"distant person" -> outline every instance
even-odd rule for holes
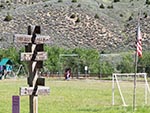
[[[71,74],[71,69],[69,68],[68,67],[65,71],[65,80],[70,80]]]

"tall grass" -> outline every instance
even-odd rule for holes
[[[50,95],[45,96],[39,95],[38,102],[38,109],[39,113],[131,113],[133,112],[132,108],[132,104],[126,107],[121,106],[121,101],[120,97],[116,91],[115,95],[116,100],[117,105],[113,106],[111,104],[112,95],[111,97],[112,89],[111,91],[112,86],[111,81],[90,80],[72,80],[68,81],[60,80],[54,80],[50,78],[51,79],[46,79],[46,86],[50,87],[51,91]],[[11,113],[12,105],[12,96],[14,95],[18,95],[19,93],[19,87],[23,86],[27,86],[26,79],[18,79],[14,80],[6,80],[0,81],[0,113]],[[20,105],[21,109],[20,113],[29,113],[29,97],[27,96],[20,96]],[[148,113],[150,112],[150,108],[148,106],[140,105],[136,109],[135,113]],[[139,97],[138,96],[137,101]],[[130,85],[132,84],[127,84]]]

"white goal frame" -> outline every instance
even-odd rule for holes
[[[123,105],[123,106],[127,106],[126,102],[125,101],[124,97],[121,90],[119,82],[117,76],[133,76],[136,74],[134,73],[113,73],[112,76],[112,105],[115,105],[115,98],[114,100],[115,94],[115,79],[116,81],[116,82],[119,92]],[[150,89],[147,79],[147,73],[136,73],[137,78],[139,76],[143,76],[145,81],[145,104],[147,104],[147,90],[150,94]]]

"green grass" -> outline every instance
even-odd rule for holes
[[[39,113],[131,113],[133,112],[132,108],[132,104],[127,107],[123,107],[121,101],[121,100],[116,88],[115,97],[115,101],[116,105],[114,106],[111,105],[112,98],[111,94],[112,92],[111,87],[112,89],[112,85],[111,81],[90,80],[70,80],[72,81],[57,80],[47,79],[46,82],[46,86],[50,87],[51,91],[50,95],[44,96],[40,95],[38,99],[38,109]],[[15,80],[6,80],[0,81],[0,113],[11,113],[12,105],[12,96],[14,95],[18,95],[19,93],[19,87],[23,86],[27,86],[26,79],[19,79]],[[21,112],[19,113],[29,113],[29,97],[27,96],[20,96],[21,104]],[[142,104],[140,105],[141,98],[142,94],[141,94],[140,98],[138,95],[137,100],[138,106],[136,111],[133,113],[147,113],[150,111],[150,107],[149,106],[145,106]],[[127,83],[126,85],[130,88],[129,86],[132,86],[132,83]]]

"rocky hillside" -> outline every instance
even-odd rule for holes
[[[9,2],[1,3],[0,8],[0,48],[7,48],[11,46],[19,47],[21,46],[13,43],[13,34],[27,34],[27,29],[28,25],[41,25],[41,35],[49,35],[51,38],[50,46],[54,46],[53,45],[66,48],[74,48],[79,47],[88,48],[92,48],[96,49],[100,51],[109,52],[126,51],[133,50],[135,45],[135,41],[137,22],[137,17],[139,10],[138,6],[142,7],[141,19],[140,24],[141,22],[141,30],[143,34],[143,46],[145,50],[150,49],[150,45],[149,36],[150,28],[149,23],[150,18],[149,13],[148,7],[150,6],[145,4],[144,0],[138,1],[140,0],[127,0],[124,3],[124,0],[120,0],[119,2],[115,2],[112,0],[77,0],[75,3],[71,0],[49,0],[30,4],[20,3],[22,4],[16,4]],[[8,20],[5,18],[9,16],[12,19]]]

